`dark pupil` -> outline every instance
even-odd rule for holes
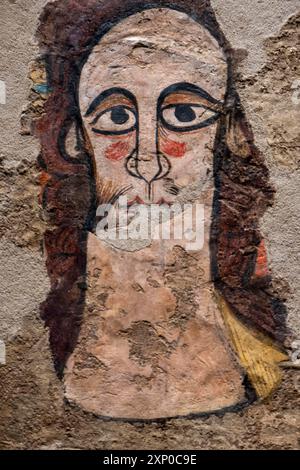
[[[181,104],[176,106],[175,113],[176,118],[181,122],[189,122],[193,121],[196,117],[196,115],[194,111],[191,106],[185,104]]]
[[[111,111],[111,120],[116,124],[121,125],[126,123],[129,119],[129,115],[124,107],[120,106],[116,107]]]

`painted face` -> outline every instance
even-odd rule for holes
[[[206,30],[186,15],[169,9],[153,9],[127,18],[111,29],[93,49],[82,71],[79,86],[79,103],[86,135],[94,155],[99,204],[114,202],[125,193],[131,203],[170,203],[201,202],[204,207],[204,245],[190,253],[183,239],[129,241],[103,244],[92,232],[88,234],[87,243],[85,308],[77,345],[67,363],[64,377],[66,399],[100,416],[142,419],[151,419],[224,409],[246,402],[244,368],[259,382],[264,383],[257,371],[264,369],[259,342],[234,316],[226,302],[215,289],[211,277],[210,241],[214,186],[212,175],[214,147],[218,120],[223,112],[227,81],[227,62],[218,44]],[[272,385],[272,358],[266,360],[266,376]],[[236,352],[230,345],[227,328],[236,343]],[[263,345],[264,359],[273,355]]]
[[[82,70],[79,89],[79,99],[82,118],[95,158],[98,198],[99,204],[114,201],[125,193],[130,203],[173,203],[185,198],[195,187],[205,183],[212,170],[212,154],[218,118],[222,112],[227,79],[227,66],[222,51],[212,36],[202,27],[186,15],[172,10],[161,9],[159,27],[153,20],[153,10],[134,15],[111,29],[94,48]]]

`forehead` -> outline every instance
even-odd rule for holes
[[[94,48],[83,68],[80,79],[80,90],[81,102],[87,107],[90,100],[94,98],[106,88],[118,86],[125,87],[137,95],[142,91],[144,96],[148,94],[152,97],[171,84],[181,82],[191,82],[201,87],[221,101],[224,97],[227,79],[227,62],[222,50],[211,34],[202,26],[186,14],[170,9],[152,9],[131,16],[121,21],[102,37],[98,44]]]

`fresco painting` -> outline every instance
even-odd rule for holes
[[[259,228],[261,218],[275,197],[263,157],[255,145],[252,131],[234,83],[234,52],[221,31],[209,1],[152,1],[78,2],[64,0],[50,3],[44,9],[39,30],[40,50],[46,65],[49,96],[36,130],[41,143],[42,196],[41,200],[49,225],[44,241],[51,291],[41,307],[41,314],[50,333],[50,345],[57,374],[64,383],[65,397],[71,403],[100,417],[130,420],[151,420],[173,417],[201,416],[218,412],[233,412],[271,394],[280,382],[280,362],[285,361],[286,311],[283,302],[271,293],[272,276],[268,267],[267,248]],[[188,251],[186,240],[151,240],[110,243],[96,237],[97,207],[102,204],[116,205],[121,196],[127,196],[129,212],[141,205],[201,204],[204,208],[204,243],[200,250]]]

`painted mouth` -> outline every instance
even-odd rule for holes
[[[140,204],[147,205],[151,205],[151,203],[146,202],[138,196],[136,196],[136,197],[128,202],[127,207],[129,208],[133,206],[134,205],[142,205]],[[163,198],[161,198],[156,202],[152,204],[159,205],[165,205],[170,206],[174,203],[169,201],[168,201]]]

